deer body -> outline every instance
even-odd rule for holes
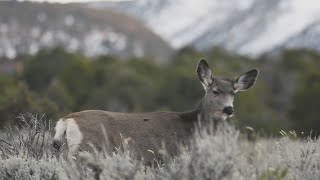
[[[167,151],[168,155],[172,156],[178,154],[178,146],[187,142],[179,140],[187,140],[192,133],[196,119],[197,112],[162,112],[140,113],[134,114],[113,112],[94,110],[89,110],[70,114],[60,120],[66,122],[67,126],[72,126],[75,122],[81,134],[77,134],[72,131],[66,132],[65,136],[73,143],[72,138],[81,139],[81,141],[74,143],[74,149],[68,141],[70,156],[74,155],[79,150],[88,150],[88,146],[86,143],[90,142],[97,147],[101,146],[107,139],[107,144],[108,152],[111,152],[120,147],[125,138],[130,138],[129,143],[131,149],[134,156],[139,159],[143,158],[147,162],[151,162],[158,153],[158,151],[163,144]],[[104,128],[107,135],[104,135],[102,128]],[[150,152],[156,152],[154,154]]]
[[[164,147],[168,156],[173,156],[179,154],[179,146],[188,144],[190,138],[199,121],[203,125],[207,125],[213,122],[216,123],[232,116],[234,112],[233,105],[234,94],[238,91],[246,90],[253,85],[259,72],[255,69],[250,71],[242,75],[236,79],[229,79],[218,77],[213,77],[210,68],[205,60],[201,60],[198,65],[197,72],[200,80],[205,89],[206,93],[202,101],[197,110],[188,112],[161,112],[139,113],[124,113],[94,110],[90,110],[72,113],[62,118],[57,122],[53,145],[55,149],[59,149],[61,145],[61,141],[65,136],[68,146],[68,154],[69,158],[77,154],[77,151],[88,150],[88,141],[98,148],[105,145],[109,153],[115,151],[115,148],[119,148],[124,139],[129,139],[130,148],[134,156],[139,159],[144,159],[146,163],[152,163],[154,158],[161,158],[158,150]],[[103,143],[107,140],[108,144]]]

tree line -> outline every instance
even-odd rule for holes
[[[295,130],[298,135],[307,135],[311,132],[316,135],[320,127],[318,106],[320,108],[320,53],[306,50],[286,50],[253,58],[232,54],[216,47],[200,53],[192,48],[187,47],[176,52],[167,64],[159,64],[151,58],[135,58],[123,59],[112,56],[102,56],[94,58],[89,58],[77,53],[69,53],[60,48],[42,50],[32,56],[19,56],[14,61],[21,61],[24,70],[11,73],[2,73],[0,77],[0,127],[4,128],[10,124],[15,124],[17,116],[22,113],[46,114],[47,118],[55,120],[71,112],[89,109],[96,109],[127,112],[168,111],[185,111],[197,108],[204,93],[195,71],[199,59],[204,58],[211,64],[214,75],[224,75],[232,78],[253,68],[260,68],[260,75],[255,86],[249,91],[237,95],[235,101],[236,116],[231,120],[244,129],[247,125],[268,135],[276,135],[279,130]]]

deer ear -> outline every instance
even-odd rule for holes
[[[243,74],[234,80],[233,86],[236,91],[244,91],[248,89],[252,86],[253,86],[257,78],[259,73],[258,69],[253,69]]]
[[[208,85],[212,84],[213,80],[212,76],[212,72],[206,60],[202,59],[201,59],[198,64],[197,69],[197,73],[200,80],[203,85],[210,86]]]

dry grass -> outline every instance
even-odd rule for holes
[[[227,124],[220,126],[215,134],[209,132],[203,131],[196,134],[192,142],[193,146],[184,151],[181,155],[170,161],[155,168],[145,166],[139,161],[132,159],[128,150],[120,152],[114,152],[111,156],[104,153],[81,153],[75,162],[69,163],[64,158],[55,156],[50,146],[51,136],[49,136],[51,129],[51,124],[42,117],[31,116],[30,114],[20,117],[21,123],[21,127],[10,128],[1,132],[3,137],[0,141],[0,179],[44,179],[319,179],[320,175],[320,142],[316,139],[307,139],[303,140],[292,137],[290,132],[284,133],[281,138],[275,139],[265,139],[259,138],[254,141],[249,141],[243,138],[235,128]]]

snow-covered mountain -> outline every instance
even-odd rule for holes
[[[147,56],[156,57],[156,60],[166,60],[172,51],[172,48],[161,38],[139,21],[122,13],[115,12],[108,10],[100,10],[89,8],[79,4],[56,4],[42,3],[20,2],[0,2],[0,57],[4,56],[9,58],[13,58],[19,54],[33,54],[42,48],[51,48],[57,46],[62,46],[67,50],[71,52],[81,52],[89,56],[93,56],[109,54],[116,55],[122,57],[139,56]]]
[[[192,45],[200,49],[206,49],[216,45],[237,53],[249,55],[258,55],[272,50],[279,47],[301,47],[309,48],[320,47],[320,41],[316,42],[315,38],[319,38],[319,29],[316,28],[315,23],[320,21],[320,0],[314,0],[226,0],[224,1],[216,0],[133,0],[129,1],[105,2],[97,2],[88,4],[92,7],[99,8],[107,8],[120,11],[136,17],[146,23],[154,32],[158,34],[175,48],[180,48],[188,45]]]
[[[320,51],[320,21],[319,21],[310,25],[297,35],[287,40],[284,44],[285,47],[292,48],[300,48],[311,49],[315,50]]]

